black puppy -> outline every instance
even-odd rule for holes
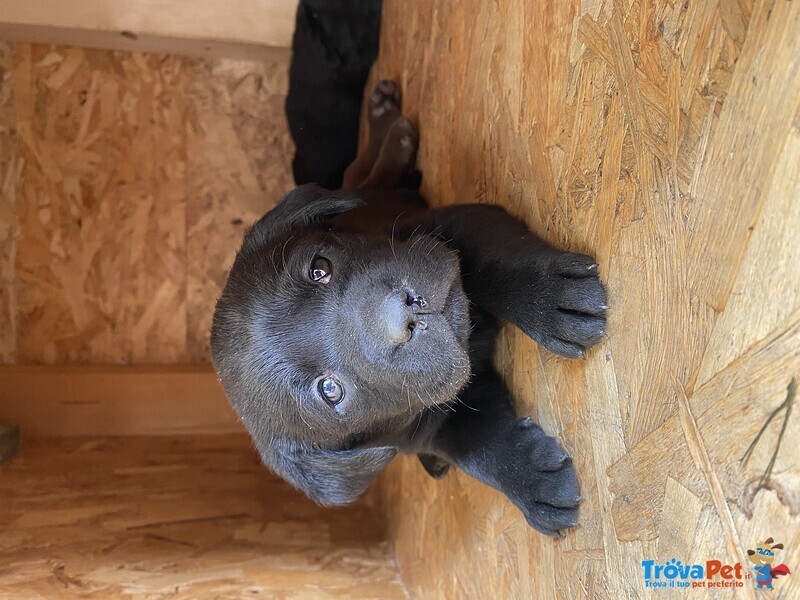
[[[531,527],[551,536],[576,523],[580,491],[571,459],[557,441],[528,418],[517,419],[509,393],[490,363],[498,317],[508,320],[551,351],[574,359],[604,336],[606,294],[592,257],[554,250],[499,207],[473,204],[428,210],[416,193],[392,190],[414,165],[416,132],[400,113],[398,91],[392,82],[380,82],[370,100],[370,142],[344,176],[349,189],[333,192],[307,185],[291,192],[247,233],[215,312],[212,333],[212,357],[225,391],[250,432],[265,464],[319,503],[334,505],[353,501],[398,452],[417,453],[428,473],[439,478],[452,464],[505,494],[523,513]]]
[[[344,3],[327,0],[301,0],[298,5],[289,77],[289,90],[285,106],[288,124],[297,149],[292,164],[296,184],[315,183],[333,190],[341,186],[343,172],[356,156],[363,90],[371,67],[377,54],[382,0],[348,0]]]

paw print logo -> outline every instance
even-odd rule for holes
[[[673,558],[665,563],[663,572],[665,577],[668,579],[674,579],[680,574],[681,570],[682,562],[676,559],[677,558]]]

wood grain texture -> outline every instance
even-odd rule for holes
[[[17,456],[0,467],[0,597],[32,599],[52,598],[207,599],[271,598],[284,600],[350,598],[404,599],[405,595],[378,517],[364,501],[340,510],[321,509],[263,469],[246,436],[207,436],[178,438],[78,438],[23,442]]]
[[[246,229],[294,185],[291,173],[291,159],[294,149],[285,120],[283,107],[288,87],[288,64],[287,60],[259,63],[225,60],[194,64],[189,95],[192,100],[187,121],[188,182],[187,229],[187,320],[186,359],[198,363],[208,362],[210,355],[209,335],[214,306]]]
[[[289,51],[288,47],[268,46],[255,44],[193,38],[178,38],[165,35],[135,34],[127,30],[103,30],[41,25],[20,25],[0,21],[0,39],[9,42],[73,46],[88,48],[139,53],[151,53],[204,58],[209,59],[231,59],[267,62],[286,55]]]
[[[203,0],[190,4],[157,0],[139,0],[135,2],[121,2],[117,0],[97,0],[87,3],[80,0],[28,0],[21,2],[14,0],[0,0],[0,30],[14,31],[17,36],[33,33],[44,34],[49,30],[56,32],[67,30],[82,32],[86,38],[97,32],[111,33],[132,40],[140,36],[154,36],[173,40],[176,47],[180,48],[180,42],[194,40],[210,44],[220,42],[288,48],[291,43],[297,1],[288,0]],[[15,41],[53,43],[53,39],[30,37],[14,37]],[[78,37],[72,43],[80,43]]]
[[[4,125],[0,131],[0,164],[4,177],[0,207],[0,272],[6,284],[0,297],[0,357],[5,363],[96,364],[207,363],[210,314],[245,227],[272,205],[291,185],[290,163],[291,145],[281,105],[286,92],[287,55],[262,63],[226,60],[207,61],[169,56],[18,44],[1,55],[8,67],[1,86]]]
[[[21,427],[26,438],[78,436],[222,434],[243,433],[244,429],[226,398],[211,366],[0,366],[0,422],[13,423]]]
[[[12,71],[13,61],[12,49],[9,45],[0,43],[0,363],[14,362],[16,355],[16,271],[15,267],[18,230],[18,222],[16,216],[16,186],[18,178],[17,173],[19,163],[17,150],[16,117],[13,101]]]
[[[420,129],[419,163],[425,196],[435,205],[469,201],[502,204],[541,235],[561,247],[597,255],[612,300],[608,337],[583,363],[557,359],[508,326],[501,335],[496,362],[517,397],[519,413],[534,415],[548,432],[558,434],[575,459],[583,486],[582,526],[556,542],[533,533],[505,498],[458,473],[433,482],[411,458],[397,462],[381,482],[401,573],[412,592],[424,598],[593,598],[656,597],[643,586],[642,559],[740,562],[757,541],[772,535],[787,546],[780,561],[800,565],[800,450],[796,443],[800,422],[793,414],[768,489],[755,490],[775,445],[781,418],[772,423],[746,466],[738,460],[771,412],[784,401],[789,380],[800,373],[800,263],[798,254],[800,153],[800,5],[779,0],[706,2],[527,2],[520,0],[408,3],[385,1],[381,55],[373,78],[397,78],[403,89],[404,109]],[[788,578],[777,584],[776,598],[798,595],[800,580]],[[736,595],[756,597],[747,583]],[[715,591],[715,597],[732,597],[731,589]]]

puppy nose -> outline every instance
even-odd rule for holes
[[[393,344],[398,345],[409,342],[415,329],[427,329],[427,323],[419,317],[419,313],[427,307],[427,301],[421,296],[403,291],[396,291],[389,294],[384,300],[382,307],[382,319],[384,326],[384,332],[389,342]]]

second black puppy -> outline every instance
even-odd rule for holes
[[[348,0],[344,3],[327,0],[301,0],[298,4],[289,77],[289,90],[286,102],[286,115],[296,150],[292,165],[295,182],[301,184],[313,182],[330,189],[341,188],[343,172],[356,156],[363,90],[371,67],[377,55],[382,2],[378,0]]]
[[[398,452],[417,453],[427,472],[438,478],[452,465],[504,493],[520,509],[531,526],[550,536],[577,523],[579,488],[572,461],[559,443],[529,418],[516,418],[511,397],[490,363],[498,318],[506,319],[551,351],[569,357],[579,357],[605,334],[606,295],[593,258],[551,248],[500,207],[472,204],[429,210],[415,193],[393,190],[414,165],[417,134],[400,112],[397,86],[381,81],[370,99],[370,143],[345,174],[346,190],[334,192],[307,185],[291,192],[247,233],[215,312],[212,333],[213,361],[229,398],[252,435],[265,464],[319,503],[336,505],[353,501]]]

